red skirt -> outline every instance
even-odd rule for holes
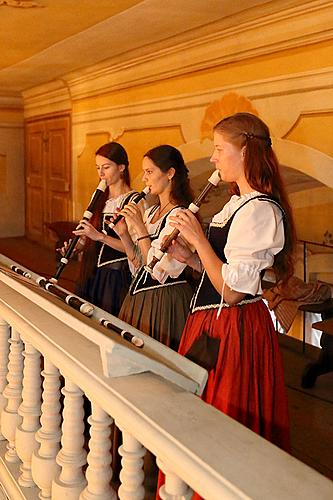
[[[261,300],[256,302],[238,306],[223,308],[218,319],[216,308],[197,312],[190,314],[185,325],[178,353],[185,355],[196,340],[204,332],[212,337],[220,339],[220,345],[215,369],[210,370],[206,387],[203,394],[202,399],[286,451],[290,453],[289,422],[287,400],[284,382],[283,366],[276,333],[268,309]],[[163,483],[164,478],[160,477],[159,486]],[[201,498],[195,494],[193,498]]]

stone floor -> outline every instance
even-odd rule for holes
[[[318,378],[315,387],[311,389],[302,389],[300,383],[301,375],[304,367],[308,362],[317,358],[319,352],[318,348],[308,345],[303,354],[301,342],[287,335],[282,335],[279,339],[284,362],[286,387],[288,392],[291,426],[292,451],[294,456],[333,480],[333,373],[327,374]],[[45,277],[51,277],[54,273],[56,268],[55,253],[23,238],[12,238],[4,239],[0,238],[0,253],[8,256],[20,264]],[[72,291],[78,274],[78,261],[71,261],[66,267],[59,283],[63,287]]]

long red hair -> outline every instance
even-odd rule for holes
[[[222,120],[214,127],[214,131],[223,135],[227,140],[240,149],[244,148],[244,164],[246,180],[253,189],[260,192],[271,196],[280,204],[284,211],[285,244],[283,249],[276,255],[273,267],[276,275],[277,281],[285,281],[294,273],[294,254],[296,242],[296,232],[291,208],[284,182],[281,175],[280,166],[277,158],[271,146],[271,141],[269,128],[261,119],[254,115],[249,113],[237,113]],[[231,186],[231,194],[240,195],[238,185],[234,182]]]

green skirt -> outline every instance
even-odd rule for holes
[[[169,347],[177,351],[183,330],[189,310],[189,304],[194,291],[188,283],[170,285],[152,290],[143,291],[133,295],[127,294],[122,305],[119,315],[119,318],[133,326]]]

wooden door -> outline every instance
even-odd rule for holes
[[[26,236],[34,241],[43,242],[43,229],[45,216],[44,209],[44,179],[45,157],[44,149],[45,133],[45,129],[44,124],[40,122],[28,123],[26,126],[26,212]]]
[[[54,244],[54,235],[48,230],[48,223],[71,220],[71,152],[70,115],[62,115],[26,123],[26,170],[27,178],[26,231],[27,237],[51,248]]]

